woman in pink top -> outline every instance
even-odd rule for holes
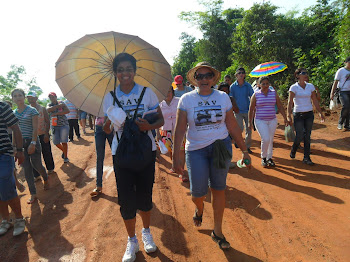
[[[258,132],[261,137],[261,155],[262,161],[261,163],[264,168],[269,166],[273,167],[276,165],[272,159],[273,147],[273,140],[275,132],[277,125],[275,106],[276,104],[284,119],[285,125],[289,125],[283,106],[275,90],[272,90],[269,88],[270,84],[268,76],[264,76],[259,78],[260,89],[255,92],[251,99],[249,111],[249,128],[252,128],[252,123],[254,116],[255,111],[255,126]]]
[[[174,90],[172,86],[170,86],[169,90],[165,99],[160,103],[160,107],[164,118],[164,125],[158,130],[157,135],[157,141],[163,141],[165,145],[166,145],[168,149],[170,154],[170,158],[172,159],[172,142],[176,121],[177,108],[180,98],[174,96]],[[181,147],[181,162],[182,168],[184,168],[185,160],[184,142]],[[183,182],[187,182],[189,177],[185,176],[179,176]],[[173,169],[169,170],[174,173]]]

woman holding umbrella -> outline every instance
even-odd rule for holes
[[[214,215],[214,228],[211,234],[212,239],[217,243],[221,249],[228,249],[230,245],[223,235],[222,228],[222,223],[225,206],[225,198],[226,178],[232,156],[232,148],[230,135],[236,142],[242,151],[242,158],[250,162],[250,158],[241,134],[241,130],[238,125],[233,115],[232,106],[229,96],[226,93],[210,88],[217,83],[220,78],[220,72],[215,69],[205,62],[202,62],[198,64],[187,73],[187,79],[199,89],[187,93],[180,98],[177,113],[177,118],[174,137],[173,168],[178,174],[183,174],[183,170],[180,159],[180,150],[182,141],[187,130],[185,150],[186,152],[186,162],[189,175],[192,200],[196,207],[193,219],[194,225],[198,227],[201,226],[204,207],[204,202],[207,192],[208,180],[212,195],[212,203]],[[215,121],[211,121],[211,110],[216,112]]]
[[[297,68],[294,75],[297,82],[290,87],[289,91],[289,95],[287,113],[287,118],[289,122],[292,122],[292,118],[291,116],[293,111],[294,124],[296,135],[290,154],[290,156],[293,160],[295,158],[296,152],[301,142],[304,138],[304,154],[303,163],[310,165],[314,165],[310,157],[310,152],[311,134],[314,118],[313,108],[313,104],[314,104],[321,118],[322,123],[325,119],[320,106],[316,95],[315,88],[311,83],[306,82],[308,79],[308,73],[306,69],[302,68]]]
[[[142,110],[137,111],[137,116],[140,113],[156,109],[159,117],[152,125],[146,119],[137,118],[136,123],[142,132],[147,131],[148,135],[152,142],[152,161],[145,169],[140,172],[135,172],[117,165],[115,156],[118,146],[117,137],[121,138],[123,129],[115,130],[117,134],[114,136],[112,148],[113,160],[118,192],[118,201],[120,206],[120,210],[128,235],[127,247],[122,261],[134,261],[136,258],[136,254],[139,250],[139,245],[135,233],[136,213],[138,209],[143,222],[142,237],[144,248],[147,253],[155,252],[157,248],[154,242],[150,229],[150,218],[152,206],[152,192],[154,180],[156,148],[156,145],[151,130],[159,128],[164,124],[164,121],[157,96],[150,88],[147,88],[141,101],[139,106]],[[136,74],[136,60],[132,55],[125,53],[120,53],[113,59],[113,71],[120,83],[116,88],[114,92],[115,97],[123,107],[126,115],[133,115],[139,99],[144,87],[134,82],[134,78]],[[103,105],[103,109],[106,115],[107,110],[114,105],[114,101],[113,94],[109,93],[104,97]],[[111,132],[110,126],[111,122],[107,117],[104,128],[107,134]]]

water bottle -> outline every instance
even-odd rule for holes
[[[245,166],[250,164],[250,163],[249,159],[244,159],[244,162],[243,159],[241,159],[237,161],[237,166],[240,168],[247,167]]]

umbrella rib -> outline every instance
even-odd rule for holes
[[[129,41],[125,46],[123,50],[124,53],[125,51],[131,42],[140,37],[136,36],[133,36],[135,37]]]
[[[170,65],[166,62],[163,62],[155,60],[147,59],[140,59],[136,61],[148,61],[161,64],[168,65]]]
[[[102,45],[105,49],[111,61],[112,59],[113,61],[113,58],[106,46],[98,39],[90,35],[86,35],[88,36],[96,41]]]
[[[161,75],[154,71],[148,69],[146,68],[140,67],[138,68],[143,69],[155,74],[156,75],[157,75],[166,80],[169,80],[170,82],[172,81],[167,78]]]
[[[156,86],[151,82],[143,77],[143,76],[137,74],[135,75],[143,79],[147,82],[154,87]],[[157,89],[161,94],[162,92],[161,91]],[[164,93],[163,95],[165,95]]]
[[[58,64],[62,62],[64,62],[74,60],[78,60],[82,59],[83,60],[87,59],[88,60],[92,60],[96,62],[105,66],[109,67],[111,65],[107,62],[109,61],[103,61],[95,59],[95,58],[82,57],[80,58],[71,58],[59,61],[59,62],[57,65],[56,63],[56,68]]]
[[[95,53],[100,57],[101,57],[106,63],[111,62],[107,60],[107,58],[98,52],[92,49],[84,47],[76,46],[67,46],[67,48],[76,48],[85,49],[91,51]]]
[[[104,74],[96,83],[92,89],[90,91],[86,97],[83,101],[81,105],[83,105],[85,101],[86,101],[89,96],[97,86],[99,82],[103,80],[103,79],[107,77],[107,74]],[[109,81],[110,83],[110,80]]]
[[[66,95],[67,95],[71,92],[79,85],[89,78],[95,75],[100,74],[99,72],[97,73],[95,73],[90,75],[81,81],[72,88]],[[107,73],[103,76],[102,77],[99,81],[105,77],[106,74],[107,76]]]
[[[97,72],[94,74],[98,73],[102,73],[106,72],[107,73],[109,72],[111,75],[112,71],[110,70],[105,71],[106,69],[107,68],[103,68],[101,69],[99,67],[89,66],[90,67],[86,67],[78,69],[67,74],[62,76],[61,77],[56,79],[56,81],[57,81],[69,75],[77,72],[81,70],[89,68],[93,68],[100,69],[98,72]]]

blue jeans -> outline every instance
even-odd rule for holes
[[[304,159],[308,159],[310,156],[310,152],[311,134],[314,118],[313,110],[308,112],[299,112],[293,113],[294,119],[294,125],[296,133],[296,136],[292,147],[292,151],[294,154],[297,150],[302,140],[304,140]]]
[[[14,174],[13,175],[14,169],[14,157],[12,156],[0,154],[0,201],[7,201],[13,199],[18,196],[17,195]]]
[[[29,189],[31,195],[35,195],[36,193],[36,187],[34,182],[33,167],[43,178],[45,182],[48,178],[46,171],[42,164],[41,153],[41,146],[39,140],[37,140],[34,153],[29,155],[27,151],[28,147],[29,146],[32,139],[31,138],[29,139],[23,139],[24,153],[25,158],[24,162],[20,165],[23,167],[25,176]]]
[[[342,106],[341,114],[339,120],[338,124],[343,125],[344,123],[344,128],[350,128],[349,122],[350,118],[350,91],[341,91],[340,94],[340,99]]]
[[[107,134],[103,131],[103,127],[101,126],[96,126],[95,133],[95,142],[97,159],[96,166],[96,186],[98,187],[102,187],[103,166],[105,154],[105,152],[106,138],[111,148],[111,146],[113,139],[113,131],[109,134]]]
[[[232,159],[227,159],[226,163],[226,167],[222,169],[215,168],[213,164],[213,144],[212,144],[204,148],[192,151],[186,151],[186,163],[188,171],[190,183],[190,189],[192,197],[201,197],[207,195],[208,185],[215,190],[225,190],[226,186],[226,182],[227,174],[231,160]],[[223,141],[228,151],[232,153],[232,147],[231,138],[228,136],[227,138],[223,139]]]

